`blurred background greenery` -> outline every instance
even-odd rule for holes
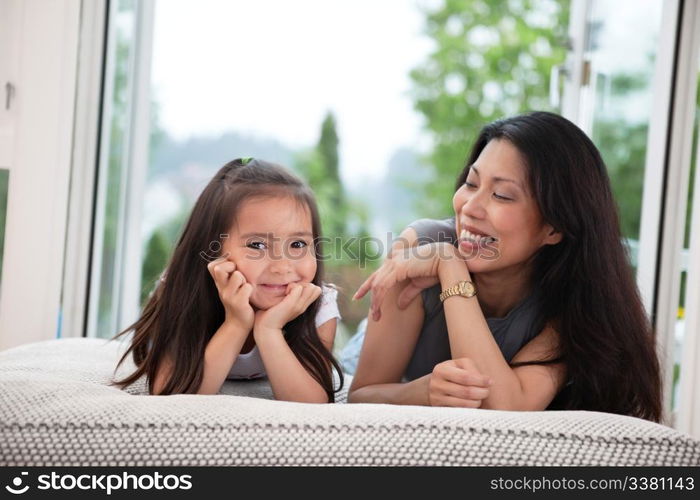
[[[324,235],[356,242],[350,252],[338,255],[326,262],[327,280],[340,287],[339,304],[343,318],[338,347],[346,341],[367,313],[368,301],[350,302],[351,294],[381,262],[380,250],[386,250],[386,230],[396,235],[411,221],[421,217],[448,217],[451,213],[451,198],[457,173],[462,169],[471,145],[481,127],[492,120],[532,110],[560,111],[549,103],[549,80],[552,67],[563,64],[567,56],[570,0],[443,0],[418,4],[423,36],[430,47],[405,75],[410,83],[410,99],[428,140],[423,144],[408,144],[396,148],[386,163],[384,171],[372,181],[349,186],[343,179],[352,166],[342,154],[344,116],[331,105],[319,122],[315,142],[304,147],[290,146],[279,138],[233,129],[218,133],[202,133],[183,138],[170,133],[162,123],[163,98],[153,91],[150,156],[144,205],[143,250],[140,297],[143,304],[169,259],[180,231],[199,192],[218,168],[234,157],[256,156],[285,166],[306,179],[316,194],[321,212]],[[118,23],[111,122],[111,138],[101,266],[97,336],[113,336],[114,279],[123,212],[124,170],[127,133],[129,66],[133,53],[133,26],[128,20],[134,9],[134,0],[119,0],[118,13],[125,19]],[[632,118],[612,107],[608,113],[599,113],[590,133],[606,161],[619,207],[624,236],[633,244],[638,239],[648,120]],[[629,96],[650,95],[649,75],[620,69],[604,81],[605,96]],[[370,236],[385,244],[380,247],[356,243]],[[377,141],[382,141],[384,130],[377,130]],[[365,127],[376,126],[368,115]],[[598,27],[594,22],[589,28],[594,35]],[[270,118],[274,121],[275,111],[269,110]],[[654,54],[648,54],[652,66]]]

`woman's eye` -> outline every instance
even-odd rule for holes
[[[304,241],[298,240],[300,241],[295,241],[291,243],[292,248],[299,249],[308,246],[308,244]]]
[[[261,241],[256,241],[258,242],[251,242],[246,245],[247,247],[255,249],[262,250],[266,248],[265,243]]]
[[[465,185],[469,188],[475,188],[478,187],[474,184],[468,181],[465,181]]]
[[[494,196],[496,199],[508,201],[512,201],[512,198],[511,198],[494,193]]]

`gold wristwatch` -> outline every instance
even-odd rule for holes
[[[458,295],[463,297],[468,298],[475,296],[477,292],[473,282],[464,280],[459,282],[453,286],[448,288],[444,290],[440,293],[440,300],[444,302],[445,299],[449,297]]]

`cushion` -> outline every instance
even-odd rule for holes
[[[226,382],[219,395],[147,396],[143,379],[126,390],[108,385],[124,344],[97,339],[75,338],[29,344],[0,352],[0,466],[88,466],[321,465],[497,465],[520,466],[553,465],[617,465],[636,466],[659,465],[700,465],[700,442],[669,427],[630,417],[587,411],[525,412],[369,404],[344,404],[348,386],[338,397],[339,403],[323,405],[274,401],[267,380]],[[119,377],[134,368],[129,364],[118,371]]]

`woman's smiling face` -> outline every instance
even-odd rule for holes
[[[470,169],[465,184],[458,189],[453,198],[453,206],[456,217],[456,229],[459,240],[459,251],[468,261],[468,266],[471,272],[489,272],[527,264],[542,245],[558,243],[561,239],[560,233],[554,232],[552,227],[543,221],[535,199],[532,195],[527,182],[525,165],[519,152],[508,140],[494,139],[488,143]]]
[[[287,292],[287,288],[290,283],[307,283],[312,282],[317,270],[311,214],[308,208],[290,196],[277,196],[275,197],[256,197],[244,201],[237,211],[235,223],[229,231],[229,236],[223,244],[222,254],[229,253],[229,259],[235,263],[237,268],[253,286],[250,303],[258,309],[268,309],[282,301]]]

